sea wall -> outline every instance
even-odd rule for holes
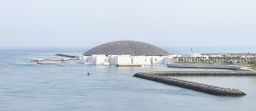
[[[166,84],[180,87],[188,89],[205,93],[220,96],[242,96],[246,95],[245,93],[238,89],[228,88],[221,87],[210,85],[199,83],[182,80],[173,78],[173,76],[218,76],[216,75],[223,76],[256,76],[256,73],[254,72],[247,72],[249,71],[241,72],[229,72],[225,71],[221,72],[213,72],[191,71],[184,71],[180,72],[174,71],[161,71],[159,72],[144,72],[146,73],[140,72],[135,74],[134,77],[136,77],[149,80]]]
[[[165,76],[256,76],[256,72],[252,71],[157,71],[153,72],[142,72],[145,74],[151,74]]]

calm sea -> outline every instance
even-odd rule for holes
[[[104,66],[99,66],[79,64],[51,65],[38,65],[30,62],[30,59],[34,57],[43,56],[49,57],[54,55],[57,53],[80,54],[85,50],[79,49],[0,49],[0,111],[172,111],[243,111],[255,111],[256,101],[256,77],[183,77],[182,79],[221,86],[237,88],[249,94],[243,97],[219,97],[185,89],[132,77],[136,72],[143,71],[170,70],[181,70],[179,69],[167,68],[166,66],[162,66],[135,68],[120,68]],[[87,72],[91,72],[91,76],[87,76]],[[182,69],[186,71],[190,69]]]

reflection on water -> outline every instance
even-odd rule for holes
[[[189,70],[187,69],[173,69],[162,66],[153,67],[149,66],[140,68],[136,67],[133,68],[97,66],[90,65],[74,64],[55,66],[32,64],[25,59],[40,55],[53,55],[57,52],[51,51],[26,51],[16,51],[16,54],[12,51],[5,51],[0,54],[0,105],[1,111],[50,111],[48,110],[57,111],[114,111],[118,110],[125,111],[139,111],[143,110],[152,111],[159,110],[163,111],[176,110],[185,110],[189,111],[194,110],[220,110],[224,111],[229,110],[237,111],[242,110],[252,110],[256,104],[256,79],[253,77],[177,77],[183,79],[220,86],[236,88],[240,89],[249,95],[242,97],[219,97],[176,87],[154,82],[132,77],[134,73],[141,71],[172,70]],[[87,72],[91,73],[89,77]]]

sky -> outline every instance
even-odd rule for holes
[[[234,47],[256,47],[256,0],[0,0],[0,47],[90,47],[111,41],[124,40],[134,40],[147,42],[162,47]]]

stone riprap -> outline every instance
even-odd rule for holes
[[[243,71],[236,72],[224,71],[213,72],[199,71],[159,71],[157,72],[140,72],[135,74],[134,77],[136,77],[140,78],[154,81],[170,85],[172,85],[176,86],[193,90],[201,92],[219,96],[242,96],[246,95],[245,93],[238,89],[228,88],[221,87],[210,85],[199,83],[182,80],[173,78],[171,77],[180,76],[256,76],[256,74],[255,72]]]

